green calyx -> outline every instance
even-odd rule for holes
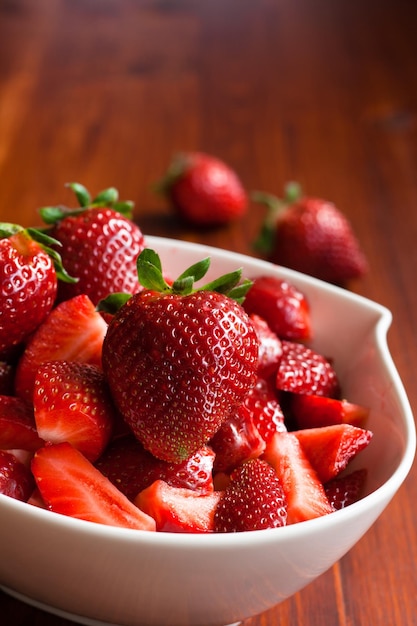
[[[152,185],[152,189],[157,193],[164,195],[168,193],[177,180],[182,176],[189,166],[189,159],[187,155],[182,153],[179,153],[174,156],[163,177]]]
[[[111,187],[103,190],[94,197],[92,197],[89,191],[80,183],[75,182],[71,183],[67,183],[66,187],[70,188],[74,193],[80,206],[74,209],[63,206],[50,206],[42,207],[39,211],[44,222],[49,225],[53,225],[68,216],[75,216],[82,213],[91,208],[104,207],[110,208],[122,214],[124,217],[131,218],[134,205],[133,201],[119,201],[119,194],[117,188]]]
[[[210,258],[207,257],[186,269],[172,284],[168,284],[164,277],[160,257],[155,251],[149,248],[145,248],[138,257],[137,262],[138,279],[141,285],[146,289],[166,294],[172,294],[186,296],[198,291],[213,291],[227,296],[242,304],[247,293],[253,282],[247,279],[242,280],[242,270],[238,269],[196,288],[194,284],[205,276],[210,266]],[[109,296],[100,302],[96,308],[100,311],[114,313],[132,296],[128,294],[118,293]]]
[[[61,246],[60,242],[43,231],[41,230],[30,227],[25,229],[22,226],[10,223],[0,223],[0,239],[8,238],[19,233],[23,233],[31,239],[39,244],[42,249],[49,255],[53,262],[56,274],[58,279],[68,283],[74,283],[78,280],[69,275],[63,266],[60,254],[53,248],[50,246]]]
[[[266,206],[267,210],[266,218],[263,224],[258,237],[254,243],[254,247],[259,253],[268,254],[272,251],[274,243],[274,238],[277,222],[279,218],[286,210],[288,206],[298,201],[302,196],[302,191],[300,185],[295,182],[289,182],[284,189],[284,196],[282,199],[266,192],[256,191],[251,194],[251,199],[257,203]]]

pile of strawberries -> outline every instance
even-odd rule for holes
[[[109,188],[93,198],[82,185],[72,184],[80,205],[76,210],[52,206],[40,211],[47,226],[39,231],[0,223],[0,493],[64,515],[105,524],[152,531],[205,533],[256,530],[287,525],[329,514],[359,499],[364,485],[367,469],[346,469],[353,458],[371,442],[372,434],[365,426],[368,410],[345,399],[332,361],[308,347],[312,336],[309,303],[294,284],[267,275],[248,280],[239,269],[197,288],[209,269],[209,257],[186,269],[178,278],[168,277],[156,252],[147,246],[145,237],[129,215],[130,203],[119,202],[117,191]]]

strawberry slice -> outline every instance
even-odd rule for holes
[[[324,486],[326,494],[331,505],[334,510],[338,510],[350,505],[359,500],[367,477],[367,469],[361,468],[350,473],[338,476],[327,483]]]
[[[145,513],[155,519],[157,531],[172,532],[205,533],[213,532],[215,511],[220,499],[221,493],[216,491],[209,494],[202,494],[186,488],[174,487],[162,480],[157,480],[151,485],[139,493],[134,502]]]
[[[34,451],[44,444],[37,431],[33,409],[34,408],[20,398],[11,396],[0,396],[0,449],[9,450],[18,449],[30,451]]]
[[[278,369],[276,380],[276,385],[279,390],[289,392],[307,394],[322,395],[330,397],[336,396],[339,391],[339,385],[337,375],[332,365],[325,357],[303,344],[289,341],[283,341],[282,346],[283,352]]]
[[[310,339],[312,334],[311,328],[310,309],[308,301],[304,294],[291,283],[285,280],[270,276],[260,276],[253,279],[253,284],[246,295],[243,305],[248,314],[257,314],[265,320],[273,332],[280,338],[294,341]]]
[[[94,465],[132,501],[138,493],[152,484],[156,480],[161,479],[172,486],[190,489],[203,493],[213,493],[213,482],[212,473],[214,458],[214,452],[206,445],[186,460],[180,463],[172,463],[159,460],[146,450],[134,436],[127,436],[115,440],[108,446],[103,454]]]
[[[142,511],[131,502],[78,451],[68,443],[47,445],[36,452],[32,462],[32,470],[39,491],[43,500],[51,511],[76,518],[107,525],[152,531],[155,531],[155,523],[153,519]]]
[[[345,399],[330,398],[318,395],[294,394],[290,402],[292,415],[299,429],[323,427],[335,424],[349,423],[356,426],[363,426],[369,414],[369,408],[349,402]]]
[[[60,361],[46,362],[39,367],[35,380],[34,403],[35,419],[39,436],[45,441],[53,443],[68,442],[78,449],[92,462],[98,459],[104,450],[110,439],[115,418],[115,411],[108,388],[101,370],[96,366],[83,363]]]
[[[29,468],[27,467],[12,454],[4,450],[0,450],[0,493],[25,502],[29,499],[35,487],[33,476]]]
[[[38,366],[47,361],[74,361],[88,363],[101,367],[101,351],[104,337],[107,330],[107,324],[86,295],[80,295],[62,303],[55,308],[35,333],[29,342],[18,364],[15,381],[15,390],[17,395],[31,402],[34,386],[34,382]]]
[[[320,480],[325,483],[333,478],[343,470],[345,469],[351,459],[362,450],[367,447],[372,438],[372,432],[349,424],[338,424],[324,427],[299,430],[294,433],[301,445],[308,458],[318,475]]]
[[[329,513],[333,510],[327,498],[323,486],[295,434],[287,432],[275,433],[268,443],[263,457],[275,470],[282,483],[283,489],[287,500],[288,514],[287,524],[291,524],[319,517]]]
[[[235,469],[230,476],[230,483],[222,495],[215,514],[215,532],[238,532],[280,527],[285,525],[287,520],[287,504],[282,484],[273,468],[262,459],[253,459],[244,463]]]
[[[243,462],[252,458],[256,458],[262,454],[265,448],[265,443],[254,423],[253,417],[251,411],[243,404],[223,422],[220,428],[209,442],[216,455],[213,468],[217,471],[230,471]]]

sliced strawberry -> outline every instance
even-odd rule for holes
[[[367,470],[363,468],[354,471],[349,474],[338,476],[327,483],[324,486],[326,494],[331,505],[334,510],[338,510],[350,505],[357,501],[360,497],[367,478]]]
[[[263,452],[265,448],[265,443],[254,423],[251,411],[243,404],[230,416],[225,420],[218,431],[210,441],[210,445],[216,454],[214,465],[215,471],[230,471],[244,461],[260,456]]]
[[[329,396],[334,398],[339,392],[339,385],[337,375],[332,365],[325,357],[308,347],[300,343],[284,341],[282,343],[283,352],[278,369],[276,380],[276,385],[279,390],[288,392]]]
[[[282,355],[282,346],[281,341],[275,333],[271,329],[266,321],[256,314],[251,314],[250,318],[255,328],[259,341],[259,347],[258,358],[259,362],[258,367],[258,374],[266,378],[276,373],[280,359]]]
[[[243,305],[248,314],[257,314],[265,320],[273,332],[281,339],[293,340],[306,340],[311,338],[311,324],[309,303],[305,295],[291,283],[286,280],[271,276],[261,276],[255,278],[251,287],[246,295]]]
[[[273,433],[277,432],[286,431],[286,426],[284,420],[284,414],[278,399],[276,391],[269,382],[259,376],[256,385],[248,393],[245,400],[245,405],[249,410],[252,415],[253,421],[259,433],[265,442],[269,440]]]
[[[333,478],[342,471],[356,454],[368,446],[372,437],[372,432],[349,424],[340,424],[324,427],[314,428],[299,430],[294,433],[299,441],[311,464],[316,471],[321,481],[325,483]]]
[[[229,485],[222,495],[215,514],[215,531],[220,532],[236,532],[257,530],[280,527],[286,525],[287,515],[287,504],[282,485],[274,469],[267,463],[260,459],[252,459],[238,467],[232,472]]]
[[[369,408],[349,402],[345,399],[339,399],[316,395],[294,394],[291,400],[291,412],[298,429],[313,428],[336,424],[349,423],[356,426],[363,426],[369,414]]]
[[[139,493],[134,502],[139,508],[156,521],[157,531],[172,532],[205,533],[214,532],[214,514],[221,496],[220,492],[213,492],[209,494],[201,494],[189,489],[174,487],[162,480],[157,480],[147,488]]]
[[[34,451],[40,447],[44,443],[37,432],[33,409],[34,408],[20,398],[12,396],[0,396],[0,449],[8,450],[15,449],[20,449],[30,451]]]
[[[51,511],[76,518],[112,526],[116,526],[153,531],[155,527],[155,521],[134,505],[78,451],[69,442],[53,445],[47,445],[36,452],[32,462],[32,471],[42,498]]]
[[[295,523],[319,517],[329,513],[333,510],[327,498],[323,486],[295,434],[291,433],[276,433],[271,438],[267,445],[264,455],[265,460],[274,468],[281,481],[287,501],[288,511],[288,524]]]
[[[27,501],[30,497],[35,485],[30,469],[21,462],[12,454],[4,450],[0,450],[0,493],[22,501]]]
[[[37,368],[44,362],[57,360],[74,361],[88,363],[101,367],[101,351],[104,337],[107,330],[107,324],[86,295],[80,295],[57,306],[50,314],[31,339],[18,365],[15,383],[16,394],[31,402]]]
[[[96,366],[83,363],[60,361],[51,361],[40,366],[35,380],[34,403],[35,419],[39,436],[45,441],[53,443],[69,442],[93,462],[101,455],[110,439],[114,420],[115,410],[102,371]]]
[[[178,464],[166,462],[158,459],[148,452],[134,436],[127,436],[113,441],[107,448],[95,465],[114,484],[132,501],[139,492],[151,485],[154,481],[161,479],[172,486],[190,489],[203,493],[210,493],[214,490],[212,473],[214,458],[214,452],[206,445],[188,459]]]

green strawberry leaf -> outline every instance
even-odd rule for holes
[[[90,204],[90,205],[97,206],[112,206],[116,202],[118,202],[119,196],[118,190],[113,187],[100,191]]]
[[[289,205],[299,200],[302,195],[302,191],[300,185],[295,182],[289,182],[284,189],[284,198],[281,199],[272,194],[260,191],[253,191],[250,198],[257,203],[266,206],[267,210],[267,214],[259,233],[253,244],[254,249],[263,254],[268,255],[272,252],[274,245],[274,241],[277,221],[286,210]]]
[[[109,313],[113,315],[131,298],[131,294],[119,292],[114,293],[99,301],[96,307],[96,311]]]
[[[83,207],[88,207],[91,203],[91,196],[86,187],[81,184],[76,182],[68,183],[65,186],[71,189],[75,194],[80,206]]]

